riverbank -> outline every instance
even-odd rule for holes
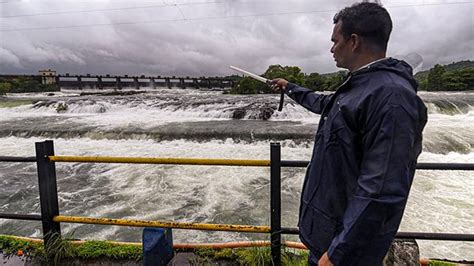
[[[47,262],[47,254],[49,254],[49,263],[56,265],[124,265],[129,266],[142,265],[142,248],[140,243],[131,243],[100,241],[77,241],[61,240],[55,242],[52,248],[45,250],[41,239],[0,235],[0,261],[3,266],[19,266],[42,265]],[[233,248],[213,249],[207,248],[189,249],[175,248],[175,256],[171,262],[170,266],[189,265],[224,265],[228,266],[239,265],[271,265],[270,247],[248,247],[246,248]],[[400,263],[406,263],[403,265],[410,265],[410,261],[419,261],[422,266],[451,266],[472,265],[473,262],[464,261],[460,262],[430,259],[419,259],[417,246],[414,241],[408,241],[396,240],[392,246],[384,262],[384,266],[401,265]],[[282,264],[294,266],[307,265],[308,251],[291,248],[282,248]]]
[[[0,235],[0,256],[2,259],[2,265],[41,265],[47,262],[57,265],[142,265],[142,248],[141,243],[132,243],[101,241],[75,241],[63,240],[55,241],[51,248],[45,248],[41,239],[28,238],[11,236]],[[175,248],[175,256],[170,265],[201,265],[218,263],[220,265],[269,265],[271,260],[270,247],[248,247],[246,248],[225,248],[221,249],[199,248]],[[283,248],[282,257],[283,265],[303,265],[307,260],[307,251],[287,248]]]

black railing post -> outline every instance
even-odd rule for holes
[[[53,217],[59,215],[59,211],[57,189],[55,163],[49,160],[48,156],[54,155],[53,140],[47,140],[47,141],[35,143],[36,149],[37,166],[40,197],[41,214],[42,220],[44,243],[46,248],[52,239],[52,237],[55,233],[60,234],[60,224],[53,221]]]
[[[279,143],[271,143],[271,150],[270,159],[271,163],[270,168],[271,173],[270,180],[270,185],[271,189],[270,193],[271,209],[271,216],[270,220],[271,228],[271,253],[273,265],[277,266],[281,265],[281,149]]]

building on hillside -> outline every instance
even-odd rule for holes
[[[42,84],[56,84],[56,71],[49,69],[38,70],[40,77],[41,75]]]

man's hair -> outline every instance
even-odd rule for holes
[[[380,51],[386,51],[388,42],[392,28],[392,22],[389,14],[385,8],[376,3],[361,2],[363,3],[357,3],[343,9],[336,14],[333,20],[335,24],[341,21],[341,31],[344,38],[349,38],[351,34],[356,34],[366,39],[371,47]]]

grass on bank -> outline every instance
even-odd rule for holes
[[[219,250],[211,249],[199,249],[194,252],[197,256],[190,261],[191,265],[206,265],[206,264],[218,261],[224,261],[235,262],[239,265],[262,266],[272,265],[271,260],[271,251],[269,247],[251,247],[249,248],[245,248],[223,249]],[[308,257],[308,252],[289,248],[283,248],[282,253],[282,265],[300,266],[307,265]]]
[[[30,100],[16,100],[18,99],[13,100],[7,99],[9,100],[3,99],[0,96],[0,108],[10,108],[19,107],[17,106],[32,104],[32,101]]]
[[[0,252],[6,257],[17,256],[36,259],[43,262],[47,262],[48,258],[47,254],[50,254],[50,264],[58,265],[63,260],[67,259],[92,260],[105,258],[115,260],[126,260],[140,262],[142,259],[142,246],[117,244],[107,241],[86,241],[79,244],[70,241],[72,234],[68,235],[63,235],[63,238],[56,237],[52,244],[45,249],[43,243],[39,241],[31,241],[12,236],[0,235]],[[232,265],[264,266],[271,265],[271,252],[269,247],[253,247],[249,248],[221,249],[196,249],[193,254],[197,255],[189,260],[190,265],[206,265],[213,264],[224,261],[232,262]],[[304,250],[300,250],[289,248],[282,248],[282,265],[300,266],[307,265],[308,257],[308,252]],[[437,260],[430,260],[427,266],[456,266],[456,263]],[[177,254],[185,250],[176,250]]]
[[[42,242],[20,239],[12,236],[0,235],[0,251],[5,257],[18,256],[37,259],[44,262],[48,260],[47,254],[50,254],[49,259],[51,264],[57,265],[62,261],[66,259],[77,259],[90,260],[104,258],[119,260],[129,260],[138,262],[142,260],[142,247],[134,245],[120,245],[105,241],[86,241],[80,244],[76,244],[70,241],[72,234],[68,234],[60,238],[54,235],[52,236],[53,240],[49,246],[45,248]],[[217,250],[213,249],[198,249],[194,251],[195,256],[189,261],[191,265],[206,265],[218,261],[228,261],[241,265],[262,266],[271,265],[271,256],[269,247],[253,247],[251,248],[221,249]],[[306,265],[308,252],[285,248],[282,253],[282,259],[283,265]],[[184,252],[184,250],[177,250],[176,252]]]
[[[102,258],[121,260],[127,260],[140,261],[142,258],[142,249],[140,246],[130,245],[119,245],[106,241],[86,241],[80,244],[76,244],[70,241],[67,236],[62,238],[54,236],[52,236],[53,240],[51,244],[45,248],[42,242],[36,242],[20,239],[10,236],[0,235],[0,251],[7,257],[16,256],[14,255],[38,259],[41,261],[47,261],[48,255],[53,264],[57,265],[62,259],[82,259],[86,260]]]

